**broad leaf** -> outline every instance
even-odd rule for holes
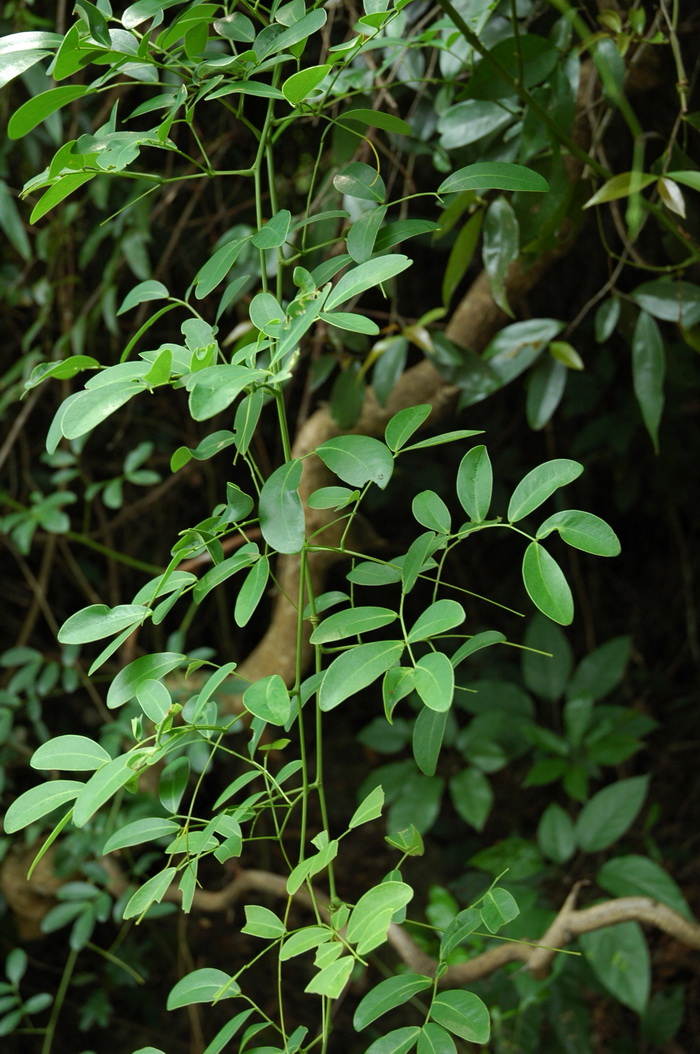
[[[407,642],[414,643],[444,633],[462,623],[467,616],[462,605],[455,601],[447,599],[443,599],[432,604],[419,616],[407,634]]]
[[[40,745],[33,754],[30,760],[31,767],[37,769],[56,769],[62,771],[94,771],[112,759],[110,754],[96,742],[84,736],[71,734],[58,736]]]
[[[417,661],[415,671],[415,688],[421,699],[428,708],[434,711],[441,712],[447,711],[451,706],[454,693],[454,669],[448,657],[443,652],[429,652]]]
[[[197,1003],[211,1003],[221,998],[230,998],[236,996],[240,993],[240,989],[236,982],[232,980],[231,976],[218,969],[208,967],[195,970],[177,982],[171,990],[167,1000],[167,1009],[171,1010]]]
[[[646,797],[649,780],[648,775],[620,780],[595,794],[585,805],[576,822],[576,839],[581,850],[585,852],[597,852],[615,843],[630,827],[636,818]]]
[[[141,656],[130,663],[117,674],[108,691],[106,700],[108,708],[115,708],[124,704],[135,696],[141,684],[149,680],[158,680],[165,676],[180,665],[186,658],[184,654],[167,652]]]
[[[398,614],[391,609],[382,607],[365,607],[361,606],[344,610],[331,615],[322,622],[313,632],[310,639],[312,644],[325,644],[330,643],[379,628],[389,624],[398,618]]]
[[[640,925],[635,922],[624,922],[580,935],[579,942],[589,964],[594,973],[605,988],[618,1000],[640,1014],[645,1010],[649,996],[651,975],[649,949]]]
[[[48,815],[60,806],[74,800],[86,785],[79,781],[62,779],[45,782],[23,793],[8,806],[3,822],[6,833],[12,834]]]
[[[291,711],[291,701],[289,693],[283,680],[278,674],[273,674],[253,683],[245,692],[243,696],[243,704],[250,713],[271,724],[283,726],[289,718]]]
[[[596,555],[610,557],[618,555],[621,550],[619,539],[610,526],[603,520],[591,513],[577,510],[566,510],[554,514],[542,523],[535,536],[539,541],[557,530],[565,542],[573,547]]]
[[[105,764],[90,777],[78,796],[75,803],[73,813],[73,823],[78,828],[83,827],[99,808],[113,797],[134,775],[134,771],[131,767],[132,756],[127,754],[119,756]]]
[[[65,644],[80,644],[102,639],[122,631],[130,626],[138,627],[151,612],[148,608],[138,604],[120,605],[113,608],[98,603],[83,609],[68,618],[58,633],[58,640]]]
[[[491,501],[493,478],[492,467],[486,447],[481,445],[473,448],[465,455],[459,466],[456,485],[458,498],[464,510],[474,522],[481,522],[486,519]]]
[[[538,609],[554,621],[562,625],[568,625],[573,621],[574,609],[573,596],[562,570],[552,556],[539,543],[533,542],[527,548],[523,557],[522,570],[523,581],[529,596]]]
[[[488,1009],[479,997],[467,991],[446,991],[438,994],[431,1005],[430,1017],[449,1031],[463,1039],[473,1043],[484,1044],[488,1042],[490,1033],[490,1019]]]
[[[450,794],[455,810],[467,824],[478,831],[482,830],[493,806],[494,796],[490,781],[479,769],[470,766],[462,769],[451,778],[449,784]]]
[[[528,515],[546,501],[556,490],[578,478],[583,471],[583,467],[580,463],[566,459],[556,459],[538,466],[527,474],[516,487],[510,500],[507,513],[509,522],[514,523]]]
[[[664,342],[659,327],[653,318],[645,311],[641,311],[637,320],[632,339],[633,382],[635,395],[639,404],[644,422],[653,444],[655,452],[659,452],[658,432],[664,404],[664,384],[666,361]]]
[[[360,898],[350,916],[347,928],[347,939],[352,943],[357,945],[357,954],[363,956],[385,942],[388,928],[394,914],[406,905],[413,898],[414,892],[410,886],[398,881],[387,881],[371,889]]]
[[[550,186],[541,175],[521,165],[505,162],[492,161],[468,165],[454,172],[443,181],[436,192],[441,195],[469,190],[485,190],[489,189],[510,190],[524,192],[547,192]]]
[[[431,986],[433,982],[429,977],[415,973],[406,973],[399,976],[395,976],[382,981],[363,997],[356,1009],[353,1019],[353,1025],[356,1031],[360,1031],[387,1012],[406,1003],[420,992]]]
[[[638,895],[647,896],[668,905],[688,919],[694,918],[680,889],[669,873],[658,863],[650,858],[634,854],[624,856],[618,856],[605,862],[599,871],[596,880],[599,886],[618,897],[634,896]]]
[[[404,255],[398,254],[392,254],[371,260],[360,264],[344,275],[330,292],[324,306],[327,312],[343,302],[356,296],[373,286],[377,286],[405,270],[411,265],[412,261]]]
[[[491,933],[495,933],[503,926],[514,919],[519,915],[519,909],[513,896],[506,890],[497,886],[488,891],[484,896],[481,902],[480,909],[482,920]]]
[[[446,504],[434,491],[427,490],[421,492],[415,496],[412,502],[412,511],[415,519],[422,525],[435,532],[449,534],[451,529],[451,515]]]
[[[260,524],[263,536],[269,545],[280,553],[290,554],[301,552],[305,538],[305,525],[304,512],[298,490],[302,472],[302,462],[295,459],[282,465],[266,480],[260,495],[259,508]]]
[[[405,646],[404,641],[390,640],[356,646],[344,652],[333,661],[327,670],[320,689],[319,702],[321,710],[327,711],[332,709],[348,698],[358,693],[371,684],[399,661]]]
[[[326,441],[316,448],[316,453],[331,471],[344,481],[354,487],[361,487],[368,482],[373,482],[382,489],[387,486],[392,474],[394,462],[390,451],[385,444],[371,437],[360,435],[342,435]]]

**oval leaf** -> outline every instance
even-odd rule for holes
[[[405,646],[403,641],[390,640],[356,646],[338,656],[329,666],[322,683],[319,696],[320,710],[329,711],[351,696],[365,689],[389,669],[398,663]]]
[[[302,464],[300,460],[294,459],[280,466],[266,481],[260,494],[259,507],[260,527],[266,542],[280,553],[291,554],[300,552],[304,544],[305,536],[305,523],[303,507],[298,491],[298,487],[301,480]]]
[[[596,555],[610,557],[618,555],[621,550],[619,539],[610,526],[603,520],[591,513],[575,510],[565,510],[552,515],[541,525],[536,534],[537,539],[543,539],[553,532],[558,531],[563,540],[573,547]]]
[[[572,622],[574,611],[573,597],[563,572],[552,556],[538,543],[532,542],[526,549],[522,565],[522,575],[524,584],[529,596],[538,609],[554,621],[562,625],[567,625]]]

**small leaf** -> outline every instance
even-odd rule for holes
[[[371,684],[390,668],[398,663],[405,647],[404,641],[389,640],[356,646],[338,656],[329,666],[322,683],[319,696],[319,705],[321,710],[326,711],[333,709],[347,698],[358,693]]]
[[[641,895],[650,897],[671,907],[690,920],[694,917],[680,889],[672,877],[655,861],[649,858],[634,854],[624,856],[618,856],[605,862],[598,873],[596,880],[599,886],[618,897]]]
[[[363,800],[354,813],[348,824],[349,830],[378,818],[381,814],[384,802],[384,791],[380,784],[372,790]]]
[[[485,894],[482,900],[480,910],[482,920],[491,933],[496,933],[503,926],[517,917],[520,913],[516,901],[508,891],[499,887],[494,887]]]
[[[527,516],[542,504],[558,489],[576,479],[583,471],[583,467],[580,463],[566,459],[556,459],[545,463],[530,471],[515,488],[508,507],[508,521],[513,523]]]
[[[529,427],[536,431],[543,429],[550,421],[561,401],[567,384],[567,369],[564,364],[551,355],[540,358],[529,375],[526,408],[526,416]],[[551,353],[553,345],[549,345]]]
[[[237,596],[234,611],[234,620],[237,626],[243,627],[247,624],[257,608],[265,591],[269,577],[270,567],[268,558],[263,555],[254,563],[245,578]]]
[[[397,134],[411,136],[413,132],[409,124],[396,116],[379,110],[360,108],[356,108],[346,111],[336,119],[338,123],[358,123],[377,128]]]
[[[37,769],[56,769],[62,771],[93,771],[101,767],[104,763],[112,760],[108,752],[96,742],[82,735],[60,735],[40,745],[33,754],[30,761],[31,767]]]
[[[454,172],[444,180],[437,190],[438,195],[461,192],[465,190],[481,190],[494,189],[527,192],[547,192],[550,186],[541,175],[521,165],[505,162],[480,162],[466,166]]]
[[[167,1009],[171,1010],[197,1003],[212,1003],[219,998],[230,998],[238,995],[240,991],[238,984],[232,980],[231,976],[218,969],[208,967],[194,970],[176,983],[170,992],[167,1001]],[[223,995],[218,994],[223,990]]]
[[[130,626],[138,627],[151,612],[147,607],[140,605],[119,605],[113,608],[100,604],[96,604],[83,609],[67,619],[58,633],[58,639],[61,643],[74,645],[95,641],[118,633]]]
[[[433,408],[428,404],[419,404],[399,411],[391,417],[385,428],[385,441],[390,450],[396,452],[401,448],[429,417]]]
[[[100,807],[113,797],[134,775],[134,771],[130,766],[131,756],[127,754],[119,756],[100,767],[88,780],[82,789],[76,800],[73,811],[73,823],[75,827],[82,828]]]
[[[284,922],[268,908],[256,905],[246,905],[244,909],[246,922],[240,931],[267,940],[274,940],[285,935],[286,929]]]
[[[576,844],[574,825],[570,817],[561,806],[554,802],[550,802],[540,820],[537,831],[537,840],[540,848],[545,855],[556,863],[562,864],[569,860],[575,852]]]
[[[370,259],[373,251],[377,235],[386,213],[386,206],[382,205],[374,209],[370,209],[363,213],[351,226],[346,237],[348,251],[353,260],[358,263],[363,263]]]
[[[83,782],[72,780],[52,780],[41,784],[23,793],[8,806],[3,822],[6,833],[12,834],[50,814],[53,810],[66,803],[75,799],[85,786]]]
[[[253,683],[245,692],[243,696],[243,704],[248,711],[258,718],[271,724],[283,726],[289,718],[291,711],[291,700],[286,686],[281,676],[277,674],[272,674]]]
[[[583,852],[597,852],[613,844],[627,831],[636,818],[646,797],[649,780],[648,775],[620,780],[598,792],[586,803],[579,816],[575,825],[577,842]]]
[[[315,948],[329,941],[333,935],[332,930],[324,926],[308,926],[291,935],[283,944],[279,953],[280,961],[286,961]]]
[[[302,464],[300,460],[294,459],[280,466],[264,483],[260,496],[259,506],[260,526],[266,542],[280,553],[289,554],[301,552],[305,539],[305,522],[303,508],[298,490],[302,472]]]
[[[130,663],[117,674],[108,691],[106,700],[108,708],[115,708],[124,704],[135,696],[141,684],[148,680],[158,680],[172,671],[186,659],[184,654],[167,652],[141,656]]]
[[[635,922],[624,922],[619,924],[581,935],[578,940],[592,970],[604,987],[618,1000],[640,1014],[646,1009],[649,995],[651,975],[648,945],[640,926]]]
[[[637,171],[620,173],[604,183],[595,194],[586,201],[582,208],[587,208],[610,201],[626,197],[633,191],[637,193],[655,181],[657,177]]]
[[[449,785],[451,799],[456,811],[467,824],[478,831],[482,831],[493,806],[494,796],[490,781],[479,769],[472,767],[466,767],[451,777]]]
[[[330,292],[324,306],[326,311],[330,311],[341,303],[358,295],[371,287],[380,285],[408,268],[413,261],[401,254],[390,254],[360,264],[345,274]]]
[[[320,970],[307,985],[304,992],[321,995],[331,999],[338,999],[349,979],[355,961],[352,956],[345,955]]]
[[[338,191],[346,196],[373,202],[383,202],[386,197],[386,188],[383,180],[378,170],[362,162],[351,162],[338,172],[333,178],[333,184]]]
[[[393,471],[394,462],[390,451],[385,444],[371,437],[360,435],[341,435],[325,442],[316,448],[316,453],[331,471],[344,481],[355,487],[361,487],[368,482],[373,482],[382,489],[387,486]]]
[[[35,206],[30,216],[30,225],[35,223],[69,196],[96,176],[94,172],[77,172],[61,177],[48,188]]]
[[[287,238],[291,221],[291,214],[289,210],[283,209],[278,212],[262,227],[252,236],[251,241],[257,248],[266,250],[281,247]],[[278,317],[283,315],[278,306]]]
[[[363,894],[350,915],[347,928],[347,940],[357,945],[357,954],[363,956],[385,942],[388,928],[394,914],[402,908],[413,898],[414,892],[410,886],[398,881],[385,881]]]
[[[536,539],[541,540],[557,530],[565,542],[573,547],[596,555],[610,557],[618,555],[621,550],[619,539],[610,526],[603,520],[591,513],[575,510],[566,510],[554,514],[542,523],[536,534]]]
[[[454,1034],[472,1043],[483,1044],[488,1043],[490,1032],[490,1020],[489,1011],[481,999],[472,993],[464,991],[446,991],[438,994],[431,1004],[430,1015],[432,1019]]]
[[[324,620],[313,632],[310,639],[311,644],[323,644],[330,643],[379,628],[389,624],[398,618],[398,614],[391,609],[382,607],[366,607],[360,606],[335,613]]]
[[[363,997],[356,1009],[353,1019],[353,1025],[356,1031],[361,1031],[384,1014],[406,1003],[419,993],[432,985],[432,980],[427,976],[415,973],[406,973],[399,976],[391,977],[379,983]]]
[[[407,642],[412,643],[433,637],[446,632],[462,623],[467,616],[462,605],[455,601],[447,599],[443,599],[431,604],[417,619],[407,634]]]
[[[318,88],[332,68],[330,64],[325,64],[305,68],[287,78],[281,86],[282,94],[292,106],[296,107],[310,96]]]
[[[144,387],[133,380],[124,380],[102,385],[77,393],[66,409],[61,419],[61,432],[68,439],[79,438],[91,431],[132,398],[144,391]]]
[[[167,287],[160,282],[155,280],[150,279],[140,283],[127,294],[117,312],[118,316],[145,302],[161,299],[167,299],[170,295]]]
[[[492,467],[486,447],[481,445],[473,448],[466,454],[460,463],[457,475],[456,485],[458,498],[463,509],[470,517],[473,522],[482,522],[486,519],[491,502],[493,478]]]
[[[435,774],[437,763],[442,745],[447,721],[447,711],[439,712],[425,706],[419,713],[415,721],[412,739],[413,754],[417,766],[423,774],[430,777]]]
[[[65,106],[89,93],[93,90],[89,85],[71,85],[53,88],[33,97],[19,107],[11,116],[7,126],[7,134],[10,139],[17,139],[25,135],[48,117]]]
[[[449,534],[451,529],[451,516],[447,504],[433,491],[427,490],[421,492],[414,497],[412,503],[412,512],[417,522],[431,530],[440,533]]]
[[[439,956],[441,961],[445,961],[453,950],[468,936],[482,925],[481,913],[475,908],[470,908],[459,912],[445,930],[441,940]]]
[[[440,652],[431,652],[421,657],[416,664],[415,683],[415,688],[421,699],[429,709],[439,712],[447,711],[452,703],[454,692],[454,669],[448,657]]]
[[[506,293],[506,278],[511,265],[518,258],[520,241],[518,221],[514,209],[505,198],[499,197],[489,205],[486,213],[483,230],[482,257],[485,271],[488,277],[492,295],[497,305],[512,318],[513,312],[508,303]]]
[[[632,341],[634,391],[639,404],[644,422],[653,444],[655,452],[659,453],[658,432],[664,404],[665,351],[663,338],[656,322],[646,311],[641,311],[634,329]]]
[[[205,264],[200,268],[195,277],[195,296],[199,301],[211,293],[224,279],[235,263],[247,239],[238,239],[227,243],[215,252]]]
[[[554,621],[562,625],[568,625],[573,621],[574,607],[572,594],[561,568],[550,554],[536,542],[531,542],[525,552],[522,565],[522,575],[524,584],[529,596],[538,609]]]
[[[147,817],[129,823],[118,829],[105,843],[102,849],[103,854],[166,837],[171,838],[179,832],[181,828],[175,821],[166,818],[156,817]]]

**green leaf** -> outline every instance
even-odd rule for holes
[[[526,591],[537,608],[554,621],[562,625],[568,625],[573,621],[574,607],[572,594],[562,570],[552,556],[535,541],[528,545],[523,558],[522,575]]]
[[[504,128],[513,122],[515,116],[496,102],[469,99],[448,107],[438,118],[437,129],[440,134],[440,145],[444,150],[449,151],[478,141]]]
[[[219,1031],[214,1038],[207,1046],[202,1054],[219,1054],[226,1049],[227,1045],[245,1023],[253,1012],[252,1007],[236,1015],[225,1024]],[[151,1050],[142,1052],[138,1051],[134,1054],[151,1054]],[[153,1052],[153,1054],[162,1054],[162,1052]]]
[[[27,262],[32,258],[32,249],[25,229],[25,225],[17,207],[14,197],[5,181],[0,178],[0,227],[18,254]],[[46,371],[50,370],[52,364],[46,363],[34,368],[30,380],[42,366]],[[26,387],[34,386],[27,382]]]
[[[411,136],[413,132],[409,124],[396,116],[379,110],[360,108],[355,108],[346,111],[336,119],[338,123],[359,123],[367,126],[374,127],[396,134]]]
[[[410,886],[398,881],[386,881],[364,893],[353,910],[348,921],[347,932],[347,940],[357,945],[357,954],[363,956],[385,942],[388,928],[394,914],[406,905],[413,898],[414,892]]]
[[[85,390],[76,394],[63,413],[60,426],[62,434],[69,439],[76,439],[91,431],[132,398],[144,391],[144,387],[133,380],[122,380]]]
[[[412,746],[414,758],[418,767],[423,774],[430,777],[435,774],[438,759],[442,745],[447,721],[447,712],[438,712],[425,706],[419,713],[415,721],[412,738]]]
[[[620,780],[595,794],[584,806],[576,822],[575,829],[577,843],[583,852],[597,852],[613,844],[630,828],[640,811],[646,797],[649,780],[648,775]]]
[[[643,311],[660,320],[674,322],[686,328],[691,328],[700,321],[700,286],[686,281],[675,281],[668,279],[659,279],[643,283],[634,290],[631,297]]]
[[[249,571],[245,578],[237,596],[234,611],[234,620],[237,626],[242,627],[247,625],[258,606],[264,594],[269,579],[270,567],[268,558],[263,555],[258,558]]]
[[[494,796],[490,781],[479,769],[469,766],[452,776],[449,783],[450,794],[455,810],[466,823],[478,831],[482,831],[493,806]]]
[[[385,444],[378,440],[364,435],[342,435],[326,441],[316,448],[316,453],[331,471],[344,481],[354,487],[362,487],[368,482],[373,482],[382,489],[387,486],[392,474],[394,463],[391,453]]]
[[[248,239],[238,239],[227,243],[216,251],[204,265],[200,268],[195,277],[195,296],[199,301],[210,294],[224,279],[235,263]]]
[[[630,654],[632,639],[628,636],[621,636],[603,644],[583,659],[577,668],[567,688],[567,698],[572,699],[584,697],[598,701],[619,685],[623,678]]]
[[[449,659],[443,652],[429,652],[417,661],[415,669],[415,689],[422,700],[429,709],[439,712],[447,711],[452,703],[454,692],[454,669]]]
[[[360,606],[335,613],[324,620],[313,632],[310,639],[312,644],[326,644],[376,629],[389,624],[398,618],[398,614],[391,609],[382,607],[364,607]]]
[[[79,172],[69,174],[61,177],[47,189],[35,206],[30,216],[30,225],[35,223],[64,200],[68,196],[95,177],[95,172]]]
[[[657,176],[636,171],[620,173],[605,182],[585,203],[582,207],[587,208],[610,201],[628,197],[633,190],[635,194],[656,181]]]
[[[289,718],[291,711],[291,700],[286,686],[282,678],[277,673],[263,678],[255,682],[247,688],[243,696],[243,703],[246,709],[255,716],[271,724],[283,726]]]
[[[483,190],[494,189],[524,192],[547,192],[550,186],[541,175],[523,166],[514,163],[493,161],[470,164],[454,172],[443,181],[437,191],[438,195],[461,192],[465,190]]]
[[[688,919],[693,919],[692,914],[682,892],[672,877],[655,861],[649,858],[634,854],[619,856],[605,862],[599,871],[596,879],[597,885],[618,897],[643,895],[666,904]]]
[[[449,534],[451,529],[451,516],[447,504],[433,491],[427,490],[421,492],[414,497],[412,503],[412,513],[417,522],[431,530],[440,533]]]
[[[273,38],[269,46],[257,53],[259,59],[266,58],[270,55],[279,53],[284,50],[288,50],[294,45],[303,41],[305,42],[324,26],[327,19],[326,10],[317,9],[309,12],[278,35]]]
[[[52,114],[72,102],[90,93],[93,89],[88,85],[68,85],[54,88],[33,97],[19,107],[11,116],[7,128],[7,132],[10,139],[17,139],[25,135]]]
[[[166,286],[162,282],[150,279],[140,283],[127,294],[117,312],[118,316],[145,302],[168,298],[170,294]]]
[[[99,744],[85,736],[68,734],[56,737],[40,745],[33,754],[30,761],[31,767],[37,769],[57,769],[63,771],[83,771],[96,770],[111,759],[111,755]]]
[[[595,314],[594,323],[595,338],[598,343],[605,343],[610,337],[616,328],[620,315],[620,301],[619,297],[611,297],[601,303]]]
[[[381,814],[384,802],[384,792],[382,786],[377,786],[365,797],[355,811],[348,825],[350,830],[378,818]]]
[[[579,942],[591,968],[603,986],[618,1000],[640,1014],[646,1009],[650,988],[650,957],[646,940],[639,924],[635,922],[625,922],[580,935]]]
[[[451,663],[455,667],[467,657],[481,649],[495,644],[504,642],[507,638],[499,631],[483,631],[465,642],[459,648],[451,657]]]
[[[382,205],[376,208],[367,210],[351,226],[346,237],[348,251],[353,260],[359,264],[368,261],[372,255],[376,239],[386,213],[386,206]]]
[[[442,301],[444,306],[448,307],[457,288],[467,272],[477,246],[483,220],[484,213],[481,209],[472,215],[460,230],[452,247],[444,273],[442,285]]]
[[[431,604],[417,619],[407,634],[407,642],[414,643],[444,633],[462,623],[467,616],[462,605],[455,601],[444,599]]]
[[[441,962],[446,961],[451,952],[468,936],[482,925],[481,913],[475,908],[470,908],[459,912],[446,928],[442,937],[440,945],[439,957]]]
[[[333,178],[333,184],[337,190],[345,196],[377,203],[386,201],[386,186],[378,170],[370,165],[357,161],[344,166]]]
[[[407,257],[400,254],[390,254],[360,264],[342,276],[335,286],[330,292],[324,306],[326,311],[330,311],[339,304],[358,295],[368,289],[386,281],[407,269],[413,262]]]
[[[257,905],[246,905],[244,909],[246,922],[240,931],[267,940],[275,940],[285,935],[286,929],[284,922],[273,912],[265,907]]]
[[[252,542],[246,544],[237,552],[221,561],[203,575],[194,588],[192,596],[195,603],[199,604],[209,593],[238,572],[248,567],[257,560],[259,553],[257,544]]]
[[[68,618],[59,631],[58,640],[65,644],[80,644],[95,641],[115,634],[130,626],[135,627],[141,625],[150,612],[150,608],[140,605],[119,605],[113,608],[99,603],[83,609]]]
[[[395,452],[402,448],[410,438],[428,418],[433,408],[428,404],[419,404],[399,411],[391,417],[385,428],[385,441],[390,450]]]
[[[621,550],[619,539],[610,526],[603,520],[591,513],[575,510],[566,510],[554,514],[542,523],[535,536],[539,541],[557,530],[565,542],[573,547],[596,555],[608,557],[617,556]]]
[[[30,50],[22,51],[16,50],[7,53],[0,52],[0,88],[4,87],[9,82],[45,58],[50,56],[50,52],[45,50]],[[15,34],[15,36],[22,36],[25,34]]]
[[[412,542],[404,558],[401,572],[402,590],[406,595],[412,590],[420,574],[437,548],[444,544],[444,540],[432,532],[425,532]]]
[[[212,1003],[220,998],[231,998],[240,994],[240,987],[231,977],[222,970],[208,967],[192,971],[176,983],[169,993],[167,1001],[167,1009],[172,1010],[197,1003]]]
[[[524,638],[525,647],[536,651],[524,651],[522,665],[523,677],[526,688],[533,693],[551,702],[555,702],[563,696],[573,668],[573,656],[571,646],[561,630],[540,614],[536,614],[530,622]]]
[[[130,663],[117,674],[108,691],[106,700],[108,708],[115,708],[124,704],[134,697],[143,683],[149,680],[159,680],[185,661],[186,655],[179,653],[166,652],[141,656]]]
[[[508,507],[508,521],[513,523],[527,516],[547,500],[556,490],[578,478],[583,471],[583,467],[580,463],[566,459],[556,459],[545,463],[530,471],[515,488]]]
[[[323,926],[308,926],[291,935],[283,944],[279,953],[280,961],[286,961],[330,941],[332,934],[332,930]]]
[[[460,463],[456,482],[457,496],[463,509],[470,517],[473,522],[482,522],[486,519],[491,502],[493,478],[492,467],[486,447],[482,445],[473,448],[466,454]]]
[[[346,312],[335,311],[331,312],[321,312],[319,316],[324,322],[337,328],[350,332],[356,332],[374,336],[380,333],[379,326],[372,320],[360,314],[353,312]],[[349,370],[340,376],[350,376]]]
[[[305,992],[324,996],[331,999],[339,998],[348,981],[354,965],[355,959],[351,956],[345,955],[321,969],[304,988]]]
[[[266,250],[281,247],[287,238],[291,221],[291,214],[289,210],[283,209],[278,212],[261,228],[253,235],[251,241],[257,248]],[[283,317],[283,313],[278,309],[278,317]]]
[[[548,424],[561,401],[566,387],[568,376],[566,365],[555,357],[552,348],[571,347],[559,342],[550,346],[550,355],[541,358],[530,373],[526,404],[526,414],[529,427],[535,431],[541,430]]]
[[[183,795],[188,783],[191,769],[189,758],[185,756],[181,756],[172,761],[165,766],[160,774],[158,786],[158,795],[161,802],[168,811],[174,813],[178,811]]]
[[[644,422],[653,444],[655,452],[659,452],[658,432],[664,404],[664,384],[666,361],[664,342],[657,324],[647,311],[641,311],[637,320],[632,339],[633,382],[635,395],[639,404]]]
[[[114,796],[134,775],[134,770],[129,766],[133,758],[129,753],[111,760],[96,771],[88,780],[82,789],[76,800],[73,811],[73,825],[78,828],[83,827],[99,808]]]
[[[356,1031],[360,1031],[389,1011],[410,1001],[414,996],[432,985],[432,980],[427,976],[415,973],[406,973],[399,976],[391,977],[379,983],[363,997],[356,1009],[353,1019],[353,1025]]]
[[[358,693],[371,684],[390,668],[398,663],[405,647],[404,641],[390,640],[355,646],[344,652],[333,661],[326,672],[320,689],[319,704],[321,710],[329,711],[351,696]]]
[[[453,990],[439,993],[433,1001],[430,1011],[431,1018],[455,1035],[470,1042],[484,1044],[488,1042],[490,1033],[490,1019],[488,1009],[479,997],[469,992]]]
[[[72,780],[52,780],[41,784],[23,793],[8,806],[3,822],[6,833],[12,834],[48,815],[60,806],[75,799],[85,786],[83,782]]]
[[[198,421],[206,420],[227,409],[246,388],[264,379],[265,371],[234,364],[220,364],[206,367],[189,375],[186,382],[189,393],[189,405],[191,416]]]
[[[179,824],[172,820],[160,817],[146,817],[127,824],[117,830],[105,843],[102,849],[103,854],[166,837],[171,838],[181,830]]]
[[[281,86],[282,92],[290,105],[296,107],[313,93],[323,81],[332,68],[331,64],[325,64],[305,68],[287,78]]]
[[[507,275],[511,265],[517,258],[519,253],[519,225],[514,209],[505,198],[499,197],[490,204],[486,213],[483,230],[482,256],[484,267],[488,277],[492,295],[496,303],[504,312],[512,317],[513,313],[507,301],[505,284]]]
[[[494,887],[485,894],[482,900],[480,910],[482,920],[491,933],[495,933],[503,926],[517,917],[520,913],[516,901],[508,891],[499,887]]]
[[[537,831],[537,840],[542,853],[556,863],[563,864],[573,856],[576,848],[574,825],[570,817],[561,806],[554,802],[550,802],[540,820]]]
[[[366,1050],[364,1054],[407,1054],[415,1045],[421,1034],[421,1029],[416,1026],[409,1026],[393,1030],[373,1042]]]
[[[259,506],[260,527],[265,541],[278,552],[288,554],[301,552],[305,539],[305,523],[303,507],[298,491],[302,472],[302,464],[300,460],[295,459],[281,465],[265,482],[260,495]]]

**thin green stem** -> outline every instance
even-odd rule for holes
[[[50,1054],[58,1021],[73,974],[79,953],[79,949],[71,949],[67,958],[56,995],[53,1004],[49,1021],[47,1025],[41,1050],[41,1054]]]

